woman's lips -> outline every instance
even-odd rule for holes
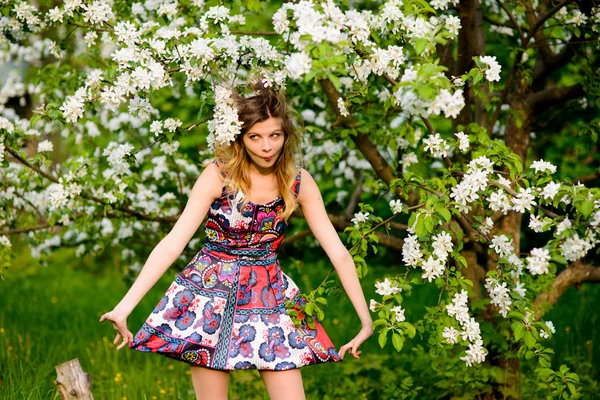
[[[268,157],[264,157],[262,158],[266,161],[269,161],[274,157],[272,156]]]

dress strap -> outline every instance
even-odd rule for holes
[[[296,166],[297,173],[292,187],[292,188],[295,195],[298,196],[300,190],[301,176],[301,167],[297,165]]]

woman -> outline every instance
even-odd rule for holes
[[[198,399],[226,399],[229,369],[259,369],[271,400],[305,399],[299,366],[342,360],[346,351],[359,359],[359,347],[372,333],[372,322],[352,259],[329,220],[318,187],[310,174],[295,164],[299,138],[283,95],[258,86],[255,96],[242,98],[234,94],[243,128],[231,145],[218,147],[215,161],[206,167],[194,185],[185,209],[173,228],[151,253],[138,278],[119,304],[99,320],[110,320],[117,332],[114,343],[122,339],[118,349],[129,343],[129,348],[157,353],[190,363],[194,389]],[[320,323],[316,321],[313,329],[304,322],[299,326],[293,325],[284,303],[301,305],[297,287],[281,270],[276,255],[287,221],[297,203],[300,207],[311,230],[329,257],[362,323],[360,332],[337,352]],[[207,215],[205,246],[178,276],[135,337],[126,327],[127,316],[181,253]]]

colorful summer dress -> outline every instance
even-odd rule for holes
[[[342,360],[320,323],[316,321],[315,328],[310,328],[304,321],[300,327],[295,325],[286,311],[284,302],[293,298],[296,310],[302,303],[297,285],[281,270],[276,252],[284,237],[286,222],[279,216],[286,206],[281,196],[265,204],[248,203],[242,210],[239,195],[227,194],[223,188],[222,196],[211,204],[205,226],[206,241],[203,247],[176,278],[129,345],[134,350],[157,353],[181,361],[220,370],[256,369],[261,370],[285,370],[315,364]],[[301,175],[299,167],[293,186],[295,196],[299,193]]]

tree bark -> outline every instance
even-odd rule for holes
[[[64,400],[73,400],[77,399],[84,400],[93,400],[93,396],[90,387],[92,379],[90,375],[82,370],[79,360],[77,358],[54,367],[56,368],[57,376],[55,383],[59,387],[61,398]]]
[[[539,295],[533,302],[533,307],[535,314],[535,319],[538,320],[553,306],[570,286],[578,284],[582,282],[600,282],[600,268],[584,263],[579,259],[570,266],[557,275],[550,290]]]

